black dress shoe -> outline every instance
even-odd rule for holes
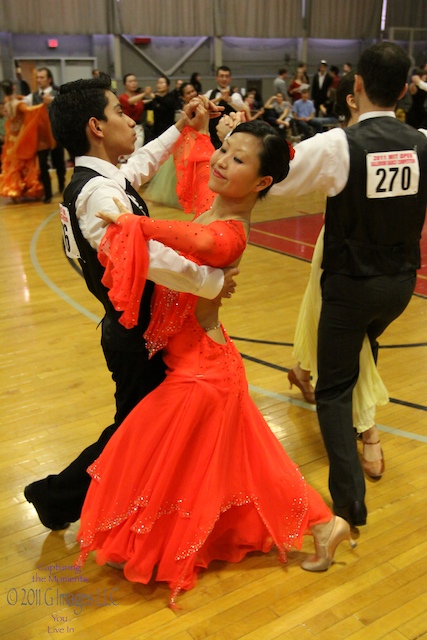
[[[333,505],[333,510],[336,515],[341,517],[345,519],[351,526],[356,527],[366,525],[367,517],[367,509],[365,503],[362,501],[356,501],[344,507],[338,507],[335,505]]]
[[[37,513],[42,524],[46,527],[54,531],[66,529],[70,526],[70,523],[62,520],[50,512],[48,508],[42,504],[44,491],[38,481],[30,484],[24,490],[24,496],[29,503],[32,503]]]
[[[52,203],[51,202],[51,197],[44,197],[43,199],[43,203],[48,204]]]

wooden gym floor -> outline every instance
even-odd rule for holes
[[[216,562],[201,574],[196,588],[180,597],[181,610],[168,609],[168,587],[153,581],[148,585],[130,584],[114,569],[97,566],[91,556],[80,575],[72,568],[78,551],[75,539],[78,522],[62,533],[45,530],[22,494],[25,484],[61,470],[110,423],[114,412],[112,384],[99,347],[101,306],[88,292],[80,275],[67,261],[62,250],[56,198],[52,204],[30,203],[13,205],[3,200],[0,211],[0,267],[2,408],[0,441],[1,499],[0,539],[1,565],[0,638],[44,640],[58,634],[68,638],[115,640],[344,640],[413,640],[427,637],[427,412],[427,353],[426,338],[427,300],[425,294],[415,295],[405,313],[382,335],[379,368],[393,401],[377,411],[387,471],[379,482],[367,482],[368,525],[360,529],[355,551],[343,543],[337,550],[336,561],[327,573],[306,573],[299,567],[302,558],[314,548],[309,536],[301,552],[290,552],[287,566],[279,563],[274,553],[251,555],[237,565]],[[309,273],[308,261],[274,250],[261,247],[254,231],[254,241],[245,252],[234,298],[224,303],[221,317],[244,357],[251,393],[270,426],[310,483],[331,503],[327,487],[327,462],[314,409],[303,402],[298,390],[288,388],[286,372],[293,365],[292,342],[298,310]],[[271,197],[256,209],[254,223],[300,218],[311,232],[299,238],[299,246],[310,253],[324,200],[320,196],[288,201]],[[184,217],[179,211],[152,204],[149,209],[154,217]],[[424,271],[419,281],[426,286]]]

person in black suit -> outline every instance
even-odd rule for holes
[[[378,353],[378,338],[408,305],[415,287],[417,270],[421,266],[420,239],[426,213],[427,197],[427,131],[418,131],[396,118],[395,107],[406,91],[410,60],[405,51],[395,43],[383,42],[366,49],[359,60],[354,86],[354,94],[359,113],[358,123],[347,129],[336,128],[300,143],[287,179],[273,189],[273,194],[290,197],[320,190],[327,195],[321,287],[322,291],[322,307],[318,329],[318,377],[315,393],[319,423],[330,463],[329,484],[335,513],[356,526],[366,525],[365,482],[353,427],[352,394],[359,375],[359,357],[365,335],[369,338],[375,361]],[[381,476],[384,469],[384,457],[379,440],[374,437],[364,445],[372,452],[371,462],[376,462]]]
[[[55,171],[56,170],[58,182],[58,188],[61,194],[65,186],[66,169],[64,153],[64,147],[58,143],[54,148],[40,150],[38,154],[40,169],[40,179],[44,188],[44,203],[50,203],[52,198],[52,189],[51,180],[49,172],[49,154]],[[35,105],[44,103],[48,109],[58,92],[57,88],[54,85],[52,72],[46,67],[37,68],[36,80],[38,87],[37,91],[26,96],[25,102],[30,105]]]
[[[314,75],[311,90],[311,95],[316,111],[316,116],[322,116],[320,110],[320,106],[326,102],[327,98],[328,90],[332,84],[332,78],[328,71],[328,65],[326,60],[321,60],[317,74]]]

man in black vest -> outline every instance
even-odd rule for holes
[[[227,115],[233,112],[243,110],[244,106],[243,100],[241,94],[231,91],[231,71],[229,67],[223,65],[217,68],[215,79],[217,84],[216,88],[208,91],[205,95],[208,99],[214,102],[223,108],[223,113]],[[212,143],[215,148],[220,148],[221,142],[217,133],[215,120],[210,120],[209,127],[209,131]]]
[[[106,230],[105,224],[95,216],[99,210],[118,212],[113,198],[117,198],[128,209],[139,215],[149,215],[145,203],[138,193],[138,188],[152,176],[169,154],[185,125],[191,123],[186,115],[155,140],[138,150],[118,170],[117,165],[119,156],[132,154],[136,137],[134,130],[135,122],[123,113],[119,100],[111,91],[109,78],[101,77],[73,82],[62,86],[51,107],[50,114],[54,136],[75,158],[75,170],[71,181],[64,192],[64,202],[60,209],[66,251],[68,256],[79,259],[88,288],[105,307],[101,342],[107,364],[116,385],[116,412],[114,424],[104,430],[98,441],[83,451],[78,458],[60,473],[32,483],[25,488],[24,495],[35,507],[42,523],[53,530],[67,527],[69,523],[78,519],[90,481],[86,469],[100,454],[108,440],[134,406],[164,379],[165,369],[160,352],[150,360],[142,337],[150,319],[150,300],[154,281],[175,290],[191,292],[199,296],[212,299],[220,295],[229,297],[235,285],[233,277],[238,271],[234,269],[220,270],[196,265],[160,243],[152,241],[148,243],[149,260],[148,279],[141,302],[138,325],[128,331],[119,322],[119,316],[109,300],[107,290],[101,282],[104,270],[97,258],[97,250]]]
[[[427,131],[418,131],[396,119],[394,110],[397,102],[406,93],[410,59],[402,49],[393,43],[385,42],[373,46],[363,52],[358,65],[354,91],[360,115],[358,123],[346,130],[336,129],[314,137],[298,145],[288,178],[271,192],[277,195],[300,195],[319,189],[327,194],[322,285],[322,308],[318,330],[318,379],[315,392],[319,422],[330,463],[329,485],[335,512],[356,526],[366,524],[365,481],[358,455],[352,420],[352,392],[359,375],[359,356],[364,336],[368,335],[375,358],[378,350],[377,339],[391,322],[401,314],[409,302],[415,287],[416,271],[420,266],[420,241],[427,203]],[[379,477],[384,469],[384,461],[375,425],[367,448],[376,453]]]
[[[38,155],[40,170],[40,179],[43,185],[44,191],[44,203],[50,203],[52,198],[52,191],[51,180],[49,172],[49,153],[52,160],[52,164],[57,174],[59,193],[63,193],[65,183],[66,169],[63,146],[59,143],[52,149],[44,149],[39,151]],[[38,91],[26,96],[25,102],[30,105],[35,105],[44,103],[49,110],[52,102],[58,93],[56,88],[53,85],[53,76],[50,70],[46,67],[37,68],[36,76],[36,80],[38,87]]]

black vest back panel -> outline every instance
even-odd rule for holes
[[[345,131],[348,140],[350,153],[350,171],[348,181],[343,191],[336,196],[327,199],[325,222],[325,247],[322,267],[326,270],[354,276],[389,275],[413,271],[420,267],[420,239],[425,217],[427,198],[427,138],[415,129],[391,117],[381,117],[364,120]],[[408,188],[411,174],[411,165],[404,170],[401,151],[411,151],[418,157],[419,169],[418,192],[413,194]],[[369,158],[372,158],[372,168],[368,171]],[[368,172],[370,176],[370,187],[368,190]]]

